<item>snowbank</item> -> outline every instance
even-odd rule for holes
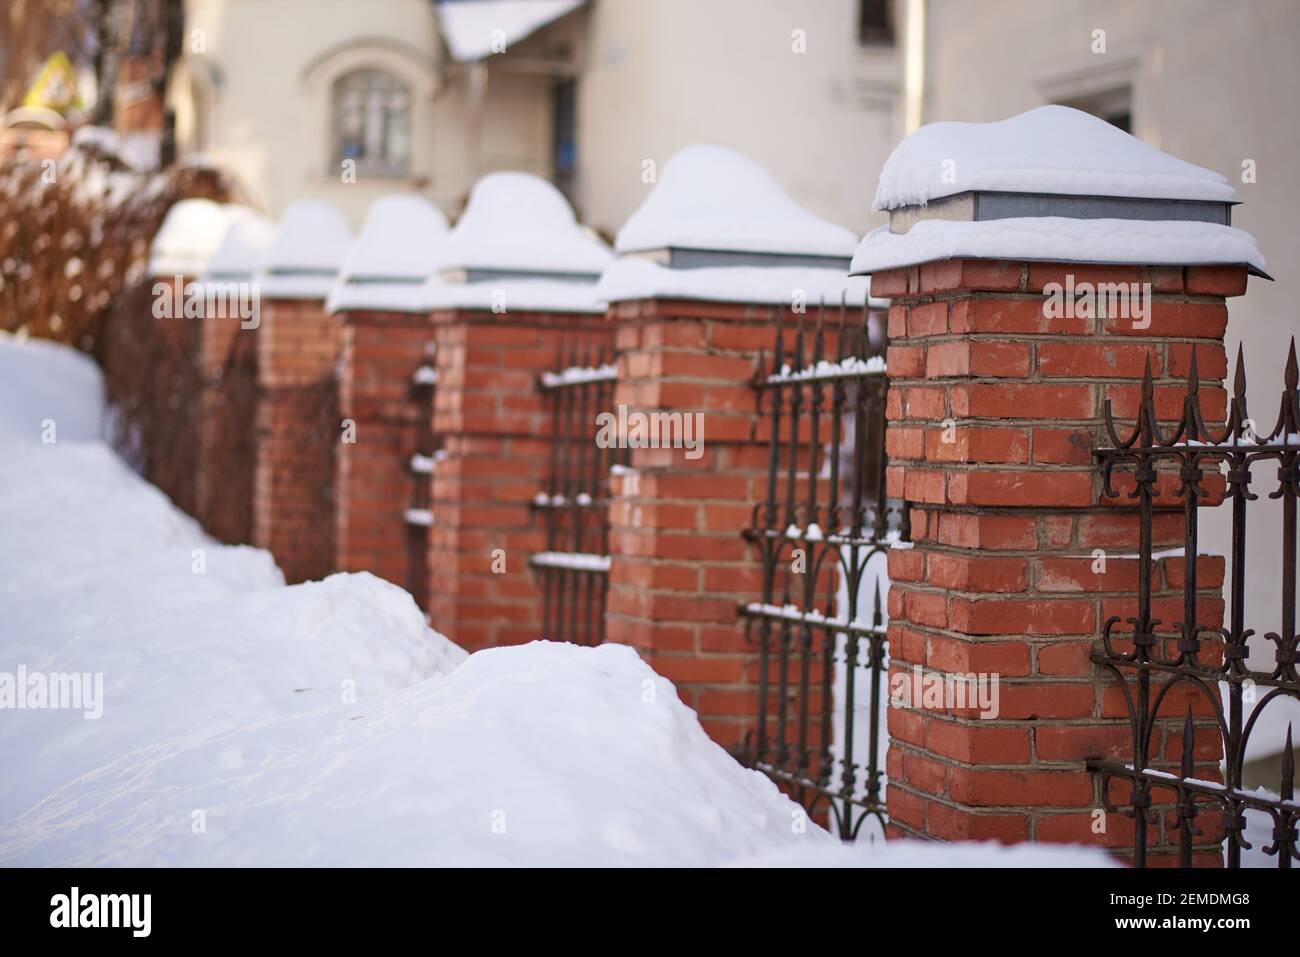
[[[956,257],[1061,262],[1129,263],[1147,265],[1246,264],[1264,273],[1267,264],[1253,236],[1245,231],[1220,224],[1190,221],[1149,221],[1118,219],[1076,219],[1060,217],[1028,217],[972,222],[929,220],[915,223],[906,233],[892,234],[887,226],[878,227],[863,238],[851,262],[850,273],[860,274]]]
[[[908,136],[894,149],[881,171],[873,206],[877,211],[927,203],[931,200],[972,190],[1035,192],[1057,194],[1223,201],[1231,201],[1235,192],[1223,176],[1164,153],[1099,118],[1069,107],[1049,104],[996,123],[932,122]]]
[[[774,848],[835,843],[817,827],[796,834],[796,809],[765,777],[741,767],[709,740],[667,681],[655,675],[630,648],[614,645],[591,648],[535,641],[528,646],[479,652],[448,676],[349,707],[337,706],[194,740],[178,738],[123,758],[55,793],[0,833],[0,860],[9,863],[196,865],[710,865]],[[206,834],[191,833],[194,810],[206,812]]]
[[[653,190],[618,233],[615,249],[621,253],[673,248],[851,257],[857,238],[851,231],[819,218],[798,204],[762,166],[744,155],[721,146],[699,145],[682,149],[665,164]]]
[[[48,420],[53,422],[55,439],[88,440],[100,436],[103,422],[103,380],[98,366],[84,354],[48,341],[21,338],[0,330],[0,445],[16,442],[40,442]],[[0,470],[6,463],[0,458]]]

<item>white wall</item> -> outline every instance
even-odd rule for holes
[[[861,233],[884,219],[869,210],[879,169],[902,133],[897,107],[902,81],[899,47],[860,47],[856,33],[856,0],[706,0],[594,0],[579,94],[578,203],[589,223],[615,233],[652,187],[641,182],[642,161],[653,158],[660,167],[677,149],[700,142],[733,147],[763,164],[795,198],[816,213]],[[792,31],[805,30],[807,53],[792,52]]]
[[[1141,3],[1110,0],[982,0],[975,16],[967,0],[928,0],[924,120],[998,120],[1041,104],[1127,80],[1134,86],[1134,134],[1169,153],[1221,173],[1234,183],[1239,201],[1232,222],[1257,237],[1276,283],[1251,278],[1246,296],[1230,301],[1229,356],[1241,342],[1249,372],[1251,413],[1265,431],[1275,423],[1287,339],[1300,331],[1300,313],[1288,291],[1300,278],[1300,179],[1295,176],[1295,161],[1300,152],[1300,122],[1294,101],[1300,89],[1300,4],[1279,0],[1145,0]],[[1247,593],[1251,609],[1248,624],[1259,632],[1278,629],[1280,614],[1280,505],[1263,497],[1251,506]],[[1229,516],[1226,507],[1205,517],[1207,548],[1227,552]],[[1275,488],[1275,468],[1256,467],[1256,492]],[[1255,159],[1259,176],[1255,184],[1241,183],[1242,161]],[[1107,53],[1100,56],[1089,51],[1095,29],[1105,29]]]

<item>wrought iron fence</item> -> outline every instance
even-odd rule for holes
[[[604,641],[604,622],[610,562],[608,514],[611,468],[627,464],[627,450],[616,447],[602,448],[597,443],[596,416],[611,408],[617,377],[611,349],[575,343],[562,345],[556,370],[542,374],[538,383],[550,422],[550,457],[543,486],[531,503],[545,530],[545,550],[532,556],[530,564],[538,578],[543,596],[543,637],[593,646]]]
[[[842,838],[855,838],[868,818],[885,822],[882,707],[887,664],[884,594],[888,588],[885,555],[892,542],[907,536],[905,508],[886,497],[885,413],[886,393],[883,317],[864,308],[860,314],[842,307],[829,319],[822,308],[811,323],[802,317],[794,329],[778,318],[771,367],[754,383],[770,434],[766,499],[755,507],[751,525],[742,535],[757,547],[762,566],[763,598],[740,609],[748,637],[759,651],[758,727],[746,740],[741,758],[781,784],[812,814],[824,813]]]
[[[1241,867],[1242,851],[1263,842],[1262,851],[1284,869],[1299,859],[1292,737],[1288,726],[1276,795],[1248,788],[1242,780],[1246,751],[1262,713],[1285,697],[1300,699],[1300,679],[1296,667],[1296,505],[1300,482],[1300,397],[1294,339],[1285,371],[1279,416],[1270,434],[1259,438],[1247,412],[1245,367],[1239,349],[1228,421],[1222,431],[1207,426],[1202,412],[1195,351],[1180,419],[1167,432],[1158,424],[1149,364],[1143,381],[1138,419],[1130,434],[1120,439],[1108,404],[1105,419],[1111,446],[1096,450],[1107,496],[1118,497],[1112,481],[1117,467],[1131,473],[1140,519],[1138,599],[1135,618],[1107,620],[1095,661],[1119,680],[1131,726],[1133,752],[1129,761],[1093,761],[1088,765],[1100,779],[1105,807],[1134,819],[1134,859],[1140,867],[1147,863],[1152,830],[1159,846],[1177,847],[1179,865],[1191,866],[1197,837],[1202,847],[1226,841],[1226,865]],[[1280,555],[1276,569],[1281,578],[1280,630],[1262,635],[1273,647],[1273,662],[1265,669],[1250,667],[1248,640],[1257,632],[1248,626],[1247,613],[1258,614],[1246,596],[1248,503],[1258,500],[1252,468],[1263,461],[1277,462],[1277,484],[1267,495],[1281,503]],[[1214,493],[1204,485],[1208,476],[1222,475],[1226,466],[1226,495],[1231,504],[1230,605],[1226,628],[1203,622],[1198,604],[1198,506]],[[1162,478],[1175,485],[1169,496],[1181,506],[1185,528],[1181,620],[1165,623],[1152,615],[1153,517]],[[1162,769],[1157,732],[1178,733],[1161,710],[1173,688],[1189,683],[1208,699],[1222,743],[1223,782],[1198,779],[1195,767],[1195,731],[1190,705],[1182,726],[1178,770]],[[1112,801],[1111,785],[1127,783],[1127,801]],[[1197,827],[1205,809],[1223,820]],[[1249,814],[1264,826],[1248,838]]]
[[[435,345],[431,342],[426,345],[424,361],[412,374],[410,392],[412,400],[422,415],[418,447],[411,452],[407,467],[412,479],[412,491],[410,503],[404,514],[407,531],[407,588],[421,610],[428,612],[430,595],[429,536],[432,523],[432,478],[440,452],[441,443],[433,427],[436,390],[438,375],[435,364]]]

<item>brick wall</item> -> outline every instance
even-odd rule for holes
[[[1130,847],[1132,823],[1113,813],[1105,818],[1106,834],[1094,833],[1094,810],[1102,806],[1096,783],[1081,765],[1087,758],[1131,755],[1123,693],[1088,657],[1107,618],[1136,614],[1138,517],[1129,498],[1103,501],[1091,450],[1103,442],[1103,402],[1110,399],[1126,430],[1136,416],[1144,367],[1150,361],[1158,417],[1178,420],[1193,346],[1197,347],[1203,406],[1208,417],[1224,420],[1226,297],[1245,292],[1244,268],[1152,268],[953,260],[875,274],[872,293],[894,299],[889,316],[889,491],[911,502],[914,547],[890,552],[890,673],[986,673],[1000,675],[1000,714],[990,721],[967,710],[889,710],[889,811],[895,833],[942,838],[1097,842]],[[1149,328],[1118,318],[1047,318],[1043,287],[1068,273],[1076,282],[1150,282],[1153,295]],[[1195,688],[1172,690],[1160,714],[1170,719],[1151,751],[1177,769],[1183,716],[1190,705],[1197,717],[1196,776],[1217,779],[1220,744],[1210,704]],[[1153,583],[1153,614],[1168,625],[1181,619],[1182,558],[1158,560]],[[1202,624],[1221,625],[1223,559],[1209,556],[1198,561]],[[1155,549],[1183,546],[1182,500],[1169,498],[1154,520]],[[1197,862],[1218,861],[1218,848],[1205,845]],[[1171,860],[1169,849],[1153,846],[1151,861]]]
[[[411,377],[423,363],[434,333],[428,314],[358,311],[343,313],[339,391],[339,417],[356,422],[355,442],[340,442],[336,448],[336,552],[339,571],[369,571],[393,583],[406,583],[408,572],[408,527],[403,514],[411,502],[414,478],[409,467],[410,458],[417,450],[434,410],[425,407]]]
[[[634,645],[656,670],[674,682],[684,702],[696,709],[707,732],[723,746],[736,747],[754,727],[758,706],[758,655],[738,619],[737,606],[762,596],[761,566],[740,532],[751,524],[754,506],[767,495],[768,427],[759,415],[753,382],[763,353],[772,351],[776,322],[791,325],[799,318],[782,307],[723,303],[641,300],[611,306],[619,353],[619,378],[615,401],[634,411],[704,413],[703,456],[692,461],[679,449],[632,449],[629,474],[615,478],[610,514],[612,559],[606,639]]]
[[[531,555],[544,547],[543,529],[529,507],[542,485],[549,462],[551,424],[536,384],[541,373],[557,367],[561,341],[607,342],[608,334],[603,316],[567,313],[442,310],[433,312],[438,377],[433,428],[443,445],[432,481],[432,523],[429,552],[431,621],[460,645],[470,649],[531,641],[541,637],[542,606],[538,582],[528,563]],[[493,551],[504,550],[505,572],[493,572]]]
[[[258,343],[258,384],[261,390],[257,411],[257,445],[254,490],[253,543],[270,550],[290,583],[320,578],[335,570],[334,456],[340,433],[335,376],[341,326],[338,317],[326,313],[318,300],[265,299],[263,303]]]

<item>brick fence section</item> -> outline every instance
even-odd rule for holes
[[[529,507],[542,485],[549,459],[551,425],[537,387],[538,376],[556,366],[561,341],[603,342],[609,336],[602,315],[577,313],[454,309],[433,311],[438,379],[435,396],[434,431],[443,442],[433,475],[429,562],[430,619],[466,650],[526,642],[542,637],[542,597],[529,563],[530,556],[544,547],[544,529]],[[504,549],[505,572],[493,572],[493,551]]]
[[[1158,417],[1175,421],[1180,413],[1193,345],[1197,347],[1204,410],[1221,422],[1226,408],[1225,298],[1245,292],[1245,268],[1178,268],[952,260],[876,273],[872,293],[894,299],[889,316],[889,492],[910,502],[914,547],[890,551],[890,674],[991,672],[1000,676],[1000,714],[982,721],[975,710],[889,710],[888,807],[894,833],[948,839],[1071,841],[1130,846],[1133,823],[1113,813],[1105,817],[1105,834],[1094,833],[1099,788],[1082,764],[1087,758],[1131,756],[1126,710],[1117,684],[1088,660],[1107,618],[1136,614],[1138,518],[1131,499],[1103,500],[1091,449],[1104,442],[1103,409],[1107,398],[1126,427],[1136,417],[1144,366],[1151,363]],[[1079,283],[1151,282],[1152,312],[1148,329],[1121,318],[1046,318],[1043,288],[1069,274]],[[1176,768],[1181,749],[1179,730],[1189,702],[1197,716],[1197,777],[1217,779],[1220,743],[1208,701],[1191,687],[1171,693],[1162,714],[1172,720],[1151,753]],[[1180,558],[1156,562],[1152,612],[1168,625],[1182,619]],[[1221,625],[1223,560],[1201,558],[1202,624]],[[1169,497],[1154,521],[1155,550],[1183,545],[1182,500]],[[1198,852],[1198,863],[1212,863],[1220,855],[1216,846]],[[1152,844],[1154,862],[1170,851]]]
[[[413,375],[424,362],[434,331],[428,314],[357,310],[339,313],[342,328],[339,371],[339,416],[356,424],[355,442],[339,442],[335,452],[335,566],[342,571],[369,571],[396,584],[408,581],[407,525],[404,511],[412,499],[411,455],[419,450],[420,438],[434,410],[423,406],[413,385]]]
[[[718,743],[733,748],[755,727],[758,703],[758,655],[737,618],[738,605],[762,596],[761,569],[740,533],[751,524],[754,505],[766,496],[768,457],[767,422],[756,414],[756,393],[752,386],[762,352],[771,353],[776,319],[793,324],[798,318],[787,308],[719,302],[636,300],[610,306],[619,354],[619,376],[615,401],[632,411],[704,413],[703,456],[689,461],[682,449],[633,449],[629,474],[615,477],[610,512],[612,564],[606,622],[606,639],[635,646],[656,671],[674,682],[683,701],[698,711],[703,726]]]
[[[320,578],[334,571],[334,453],[340,434],[334,373],[338,355],[341,323],[337,316],[327,313],[319,300],[267,298],[263,303],[258,345],[258,383],[261,393],[257,414],[257,446],[254,485],[253,544],[269,549],[290,583]]]

